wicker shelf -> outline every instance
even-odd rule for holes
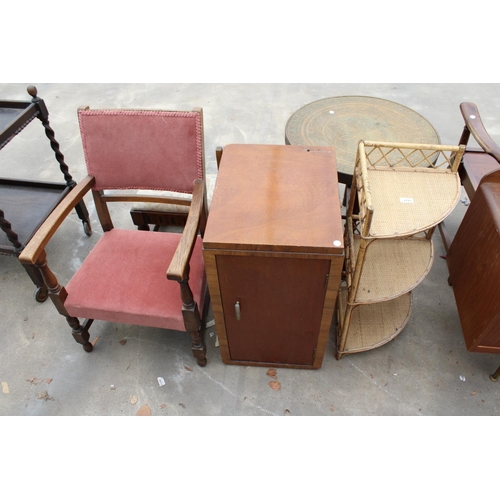
[[[458,173],[447,170],[416,170],[409,167],[396,170],[392,169],[367,169],[367,176],[371,191],[372,205],[378,208],[374,213],[369,235],[376,238],[412,235],[434,227],[445,219],[452,211],[458,202],[460,194],[460,179]]]
[[[394,339],[403,329],[409,320],[412,304],[412,294],[409,292],[393,300],[366,305],[347,305],[348,288],[341,287],[338,294],[339,308],[338,327],[341,331],[347,316],[350,313],[349,324],[349,335],[345,337],[345,344],[338,344],[338,355],[341,355],[365,351],[379,347]]]
[[[367,250],[361,273],[354,303],[370,303],[391,300],[412,290],[426,277],[430,270],[434,259],[434,249],[432,240],[424,238],[408,238],[406,239],[379,239],[368,242]],[[354,253],[352,261],[356,263],[356,257],[358,253],[361,240],[360,236],[353,236],[353,249]]]
[[[400,333],[408,321],[412,305],[411,292],[429,274],[434,258],[432,238],[434,228],[448,216],[457,204],[460,193],[460,181],[457,170],[464,151],[462,146],[379,143],[360,141],[357,154],[352,187],[346,214],[345,239],[346,248],[345,279],[339,291],[338,310],[339,323],[337,345],[337,359],[345,354],[364,351],[384,345]]]

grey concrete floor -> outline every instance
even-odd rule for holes
[[[267,368],[231,366],[222,363],[213,326],[206,331],[208,365],[201,369],[193,359],[187,334],[96,321],[91,329],[91,337],[99,337],[93,352],[89,354],[74,342],[64,318],[58,314],[50,301],[40,304],[34,301],[32,283],[16,258],[0,257],[1,348],[0,353],[0,416],[42,415],[47,416],[133,416],[147,404],[153,416],[491,416],[500,414],[500,386],[487,378],[500,364],[499,356],[466,352],[452,289],[448,285],[443,245],[437,232],[434,237],[436,256],[430,275],[414,290],[414,306],[410,321],[400,336],[383,347],[335,360],[335,336],[332,330],[322,368],[316,371],[288,369],[277,369],[280,391],[270,389]],[[388,99],[410,107],[428,119],[439,133],[443,144],[456,144],[464,127],[458,104],[464,101],[475,101],[493,139],[500,143],[500,84],[113,84],[43,84],[30,82],[0,84],[0,99],[27,100],[26,85],[35,83],[50,112],[50,121],[74,178],[79,181],[86,174],[76,114],[77,106],[187,110],[199,105],[204,109],[206,166],[209,174],[216,175],[215,147],[233,143],[284,144],[285,124],[293,112],[309,102],[330,96],[363,95]],[[0,152],[0,176],[58,181],[62,180],[42,127],[35,121]],[[91,238],[84,235],[77,215],[72,213],[48,245],[49,263],[64,285],[102,234],[91,197],[85,197],[94,229]],[[453,235],[467,208],[461,201],[447,221]],[[126,207],[120,219],[126,227],[132,227]],[[158,377],[165,379],[165,386],[158,385]]]

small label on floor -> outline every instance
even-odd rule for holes
[[[414,202],[413,198],[411,198],[401,197],[400,200],[401,203],[406,203],[413,204]]]
[[[160,387],[165,385],[165,381],[163,377],[158,377],[157,380]]]

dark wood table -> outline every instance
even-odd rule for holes
[[[336,148],[338,180],[350,187],[358,142],[362,140],[426,144],[440,144],[440,137],[432,125],[421,115],[409,108],[397,103],[384,99],[362,96],[341,96],[327,98],[312,102],[297,110],[288,120],[285,130],[285,141],[286,145],[328,146]]]
[[[50,182],[38,181],[32,178],[25,179],[9,178],[0,177],[0,255],[14,256],[18,257],[40,226],[76,184],[69,172],[69,168],[66,164],[53,130],[49,122],[49,114],[44,101],[37,94],[37,89],[32,86],[28,86],[28,93],[32,97],[31,101],[0,100],[0,151],[6,145],[37,117],[42,124],[65,182]],[[37,301],[42,302],[48,298],[48,291],[39,269],[35,265],[23,264],[28,274],[36,286],[35,297]],[[90,217],[83,199],[76,207],[76,211],[83,224],[84,232],[90,236],[91,232]]]

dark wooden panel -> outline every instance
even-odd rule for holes
[[[463,168],[460,169],[460,175],[462,182],[470,200],[472,200],[480,182],[483,177],[491,172],[500,168],[500,164],[491,156],[481,151],[482,152],[467,152],[463,158]]]
[[[22,101],[8,101],[0,100],[0,149],[16,134],[34,118],[38,113],[38,109],[36,105],[30,102]]]
[[[500,184],[487,182],[480,185],[466,213],[447,254],[447,262],[467,349],[471,351],[499,353],[500,342]]]
[[[216,258],[227,339],[231,360],[236,361],[313,366],[318,341],[326,290],[326,279],[330,269],[330,260],[293,258],[249,257],[218,255]],[[241,320],[236,319],[235,302],[239,302],[241,310]]]
[[[0,183],[0,209],[4,211],[5,218],[11,223],[11,228],[18,236],[18,240],[24,245],[32,236],[36,230],[57,205],[70,189],[64,183],[59,186],[51,185],[48,187],[35,186],[33,183],[29,186],[13,185],[6,183]],[[3,231],[0,231],[0,247],[12,248],[12,245]]]

